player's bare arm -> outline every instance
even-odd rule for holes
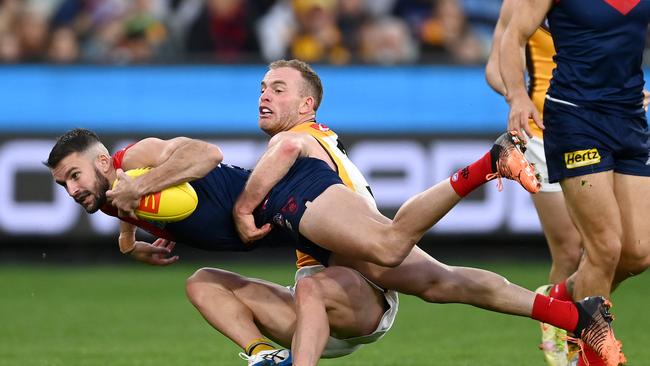
[[[234,206],[233,213],[238,232],[243,242],[249,242],[258,240],[267,234],[271,229],[270,224],[266,224],[260,228],[256,227],[252,213],[255,208],[259,205],[271,190],[287,173],[291,167],[299,157],[309,157],[309,139],[314,140],[310,136],[301,133],[287,132],[280,132],[271,139],[267,150],[260,159],[252,173],[243,191]]]
[[[120,221],[118,242],[120,251],[124,254],[127,254],[132,252],[135,246],[136,238],[136,233],[137,227],[130,223],[124,221]]]
[[[506,99],[511,107],[508,120],[508,129],[516,131],[520,138],[526,140],[526,135],[532,136],[532,132],[528,124],[528,119],[532,118],[539,127],[543,129],[543,123],[533,103],[527,93],[524,78],[524,63],[521,56],[521,51],[530,37],[542,22],[552,5],[552,0],[517,0],[516,7],[517,11],[513,15],[504,31],[500,46],[499,59],[499,65],[500,73],[506,89]]]
[[[152,265],[164,266],[169,265],[177,261],[180,257],[176,256],[168,257],[176,243],[165,239],[158,239],[152,243],[136,240],[136,233],[137,227],[131,223],[120,221],[120,232],[118,240],[120,251],[124,254],[128,254],[138,261]]]
[[[486,64],[485,73],[487,83],[493,90],[502,95],[506,95],[506,91],[499,68],[499,53],[500,45],[503,33],[509,22],[512,16],[515,0],[504,0],[501,8],[499,17],[493,34],[491,50]]]
[[[170,186],[200,178],[216,167],[223,160],[223,155],[220,149],[216,146],[203,141],[182,137],[165,140],[155,138],[148,138],[140,141],[130,148],[124,156],[123,165],[125,170],[144,167],[153,167],[148,173],[134,178],[129,177],[122,171],[118,171],[117,177],[120,182],[115,188],[107,192],[107,196],[111,203],[120,210],[122,216],[134,216],[133,210],[137,207],[141,196],[146,194],[159,191]]]

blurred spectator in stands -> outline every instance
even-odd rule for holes
[[[417,36],[422,46],[422,56],[421,61],[428,62],[438,62],[472,64],[485,61],[480,42],[470,28],[457,0],[437,0],[433,1],[417,0],[398,0],[395,7],[395,14],[405,19],[409,22],[411,29]]]
[[[393,17],[385,17],[371,21],[363,27],[361,34],[361,48],[360,53],[361,61],[365,63],[386,65],[415,63],[418,59],[418,47],[410,32],[406,23],[401,19]]]
[[[297,29],[292,38],[290,48],[291,58],[297,58],[309,63],[319,63],[344,64],[350,62],[351,57],[350,50],[345,47],[342,33],[337,24],[338,6],[338,0],[293,0],[292,2],[297,22]]]
[[[503,0],[459,0],[462,10],[473,33],[481,44],[483,61],[486,61],[490,51],[492,39],[492,35],[498,19],[501,6]]]
[[[360,40],[362,28],[373,19],[373,15],[367,4],[373,1],[365,0],[347,0],[339,2],[339,11],[337,23],[343,38],[342,40],[344,47],[354,54],[358,54],[361,48],[361,40]]]
[[[5,63],[14,63],[20,61],[21,53],[20,43],[15,32],[15,28],[20,8],[20,4],[18,0],[0,0],[0,62]]]
[[[19,41],[15,34],[7,32],[5,33],[0,32],[0,63],[16,63],[20,61],[21,54],[21,50]]]
[[[26,62],[34,62],[41,61],[47,46],[48,34],[48,21],[43,14],[28,7],[23,7],[18,16],[16,27],[16,32],[20,45],[20,53],[21,61]]]
[[[16,19],[21,8],[21,3],[17,0],[0,0],[0,34],[5,34],[13,32]]]
[[[257,36],[259,40],[261,54],[264,61],[269,62],[287,57],[289,45],[293,36],[297,29],[297,25],[292,5],[292,0],[280,0],[275,3],[258,21],[255,28]]]
[[[59,64],[67,64],[77,62],[79,55],[79,48],[75,32],[71,28],[65,27],[61,27],[53,31],[50,41],[47,53],[47,61]]]
[[[187,49],[191,58],[222,62],[242,62],[257,58],[259,51],[259,45],[253,27],[257,15],[251,9],[246,0],[206,0],[204,8],[192,25],[187,35]]]
[[[158,48],[167,37],[166,29],[160,19],[155,15],[151,0],[134,0],[129,8],[128,12],[123,16],[123,20],[124,33],[122,38],[116,46],[116,52],[120,55],[120,59],[124,62],[133,63],[145,63],[154,61]]]

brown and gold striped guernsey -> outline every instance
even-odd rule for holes
[[[529,84],[528,91],[530,96],[541,116],[542,115],[545,96],[549,87],[553,70],[556,65],[553,59],[555,52],[553,41],[549,30],[544,26],[540,26],[530,38],[527,44],[526,51],[526,57],[527,69],[529,77]],[[542,138],[542,132],[532,119],[529,122],[535,136]]]
[[[350,160],[347,155],[343,146],[338,139],[337,135],[325,125],[312,121],[293,126],[289,131],[296,132],[306,133],[314,137],[328,154],[336,166],[338,174],[346,186],[365,197],[374,205],[375,203],[368,184],[364,177],[358,169]],[[298,268],[311,265],[321,264],[310,256],[297,250],[296,252],[297,258],[296,264]]]

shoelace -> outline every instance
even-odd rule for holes
[[[491,180],[497,178],[497,188],[500,193],[503,189],[503,184],[502,179],[505,175],[507,177],[513,175],[507,164],[504,167],[501,163],[502,157],[507,156],[510,150],[515,149],[515,146],[508,146],[503,148],[499,154],[499,158],[496,163],[496,172],[492,173],[486,175],[486,180]],[[516,179],[519,179],[518,175]]]

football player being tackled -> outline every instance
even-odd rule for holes
[[[100,210],[109,215],[117,217],[119,213],[109,197],[119,195],[128,201],[136,182],[149,194],[135,193],[136,207],[133,215],[125,213],[120,218],[119,248],[124,253],[139,261],[153,265],[165,266],[175,263],[179,258],[170,254],[177,240],[194,247],[216,251],[245,251],[253,249],[255,245],[244,245],[237,235],[232,218],[232,208],[249,175],[248,171],[220,163],[223,155],[218,147],[202,141],[185,138],[165,140],[146,138],[111,155],[94,132],[76,128],[62,135],[54,146],[46,163],[51,169],[55,181],[63,187],[75,201],[91,214]],[[290,365],[292,360],[288,349],[277,349],[266,336],[286,348],[293,347],[299,357],[315,361],[306,364],[314,364],[322,357],[339,357],[349,354],[365,344],[377,341],[390,329],[398,309],[398,297],[394,291],[385,291],[370,283],[354,270],[345,267],[302,266],[296,273],[296,285],[291,288],[215,268],[201,268],[187,282],[187,296],[208,322],[244,350],[240,355],[251,365]],[[321,337],[300,337],[296,331],[299,318],[310,330],[318,330]],[[136,226],[158,237],[153,243],[135,240]],[[262,245],[266,242],[287,242],[279,235],[271,235],[255,244]],[[190,210],[192,215],[182,218]]]

